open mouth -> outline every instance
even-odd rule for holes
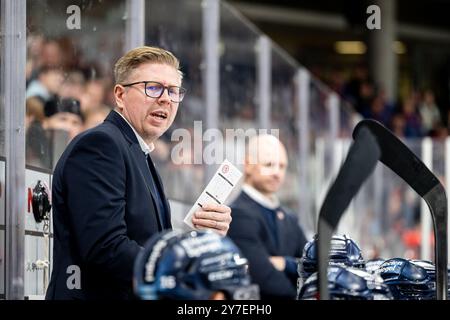
[[[161,119],[166,119],[168,116],[169,115],[165,112],[161,111],[156,111],[151,113],[151,116]]]

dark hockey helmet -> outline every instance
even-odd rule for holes
[[[435,266],[433,262],[426,260],[414,259],[409,261],[423,268],[427,273],[432,281],[435,281],[436,277],[436,272]]]
[[[337,266],[329,266],[327,274],[328,278],[328,286],[330,298],[332,300],[373,300],[373,294],[371,291],[365,278],[352,271],[353,268],[347,268],[335,265]],[[302,300],[315,300],[319,299],[317,275],[317,271],[307,278],[300,290],[299,299]]]
[[[252,285],[248,270],[248,262],[234,243],[227,237],[223,237],[211,231],[192,231],[185,233],[174,231],[166,231],[151,238],[146,244],[136,259],[134,267],[134,292],[140,298],[146,300],[171,299],[206,300],[210,298],[214,292],[220,291],[224,293],[227,299],[239,300],[244,299],[259,299],[259,289],[257,285]]]
[[[419,265],[405,259],[399,258],[394,258],[385,261],[379,268],[379,274],[384,280],[384,281],[389,287],[395,300],[430,300],[435,298],[435,284],[424,268]]]
[[[425,269],[431,280],[435,283],[436,283],[436,273],[435,264],[432,262],[427,260],[423,260],[415,259],[413,260],[409,260],[413,263],[420,266]],[[450,294],[450,283],[448,283],[448,291]],[[448,278],[450,278],[450,269],[448,269]]]
[[[331,238],[329,257],[329,265],[335,265],[359,268],[364,268],[365,263],[360,249],[354,240],[345,235],[336,235]],[[298,266],[298,274],[301,279],[305,280],[313,273],[317,271],[317,235],[315,235],[313,239],[308,242],[303,249],[303,253]]]
[[[371,291],[373,295],[373,300],[392,300],[393,298],[388,285],[384,283],[383,279],[377,272],[371,273],[366,270],[359,268],[348,268],[348,270],[365,279],[368,287]],[[366,266],[367,268],[367,263]]]

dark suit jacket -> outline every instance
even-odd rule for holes
[[[253,281],[259,285],[262,299],[272,299],[283,298],[294,299],[296,296],[296,279],[289,278],[287,274],[279,271],[275,269],[269,260],[269,256],[287,256],[300,258],[306,241],[304,234],[300,227],[296,216],[289,212],[285,208],[281,208],[284,214],[277,217],[276,221],[279,246],[272,235],[267,220],[263,215],[261,211],[261,205],[248,196],[245,192],[241,192],[237,199],[231,204],[232,214],[232,220],[228,234],[241,250],[249,261],[249,271]]]
[[[144,154],[132,129],[120,115],[113,110],[102,124],[77,136],[68,146],[62,155],[54,171],[52,187],[54,242],[53,269],[46,299],[125,299],[132,298],[132,276],[134,260],[148,238],[158,232],[171,227],[169,206],[164,195],[160,177],[152,177]],[[165,212],[159,212],[148,184],[149,179],[155,179],[164,203]],[[73,265],[80,268],[81,289],[73,288],[76,281]],[[165,215],[166,225],[163,225],[162,215]]]

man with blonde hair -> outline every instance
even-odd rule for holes
[[[132,274],[134,261],[147,239],[159,232],[172,228],[170,210],[161,181],[150,155],[154,148],[154,143],[171,125],[186,91],[182,86],[182,74],[179,69],[179,61],[173,54],[163,49],[145,46],[133,49],[120,58],[115,66],[115,81],[114,94],[117,107],[107,117],[103,123],[77,136],[66,149],[55,168],[52,191],[53,204],[54,248],[53,270],[49,287],[46,295],[46,299],[132,299]],[[231,220],[231,210],[226,205],[205,205],[195,213],[192,222],[198,229],[211,229],[224,236]]]
[[[242,251],[249,261],[249,269],[252,279],[259,285],[262,299],[272,299],[277,298],[292,299],[296,298],[297,266],[297,259],[301,257],[306,239],[295,214],[281,205],[276,193],[282,186],[285,177],[288,161],[286,149],[276,136],[267,134],[252,137],[247,145],[244,167],[244,175],[245,179],[242,191],[237,198],[231,205],[233,213],[233,220],[230,226],[229,235]]]

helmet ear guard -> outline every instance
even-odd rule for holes
[[[359,247],[354,240],[345,235],[336,235],[332,237],[329,255],[329,265],[335,265],[360,268],[365,268],[365,263],[361,251]],[[300,284],[306,280],[311,274],[317,271],[318,236],[316,234],[313,239],[308,242],[304,247],[302,257],[299,262],[297,270],[300,279],[299,282]]]
[[[134,279],[133,284],[135,293],[139,298],[147,300],[166,299],[207,300],[216,292],[220,291],[229,299],[259,299],[259,286],[252,285],[248,270],[248,262],[234,243],[227,237],[222,237],[210,231],[192,231],[184,233],[173,231],[167,231],[154,236],[145,244],[144,249],[137,256],[134,267]]]
[[[379,275],[384,279],[384,281],[389,287],[393,295],[394,299],[403,300],[430,300],[436,298],[435,291],[435,283],[427,272],[427,270],[418,264],[402,258],[394,258],[385,261],[380,267],[378,271]]]

